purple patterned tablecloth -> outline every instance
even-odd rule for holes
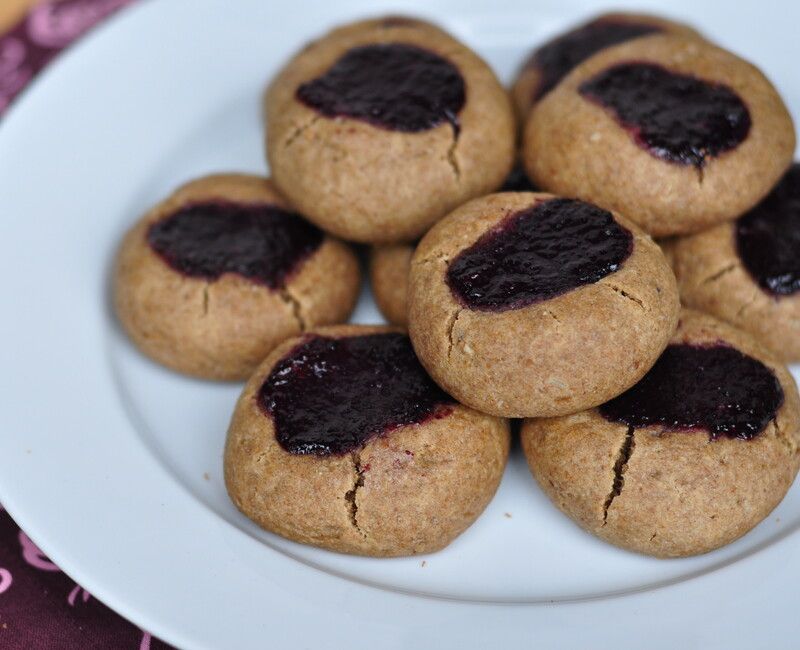
[[[94,598],[66,575],[43,554],[0,505],[0,648],[7,650],[70,649],[93,650],[159,650],[171,647],[125,620]],[[36,6],[11,30],[0,36],[0,116],[23,89],[58,53],[100,21],[133,0],[62,0],[58,2],[44,2]]]

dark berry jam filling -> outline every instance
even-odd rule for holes
[[[503,186],[497,191],[506,192],[536,192],[538,190],[527,175],[522,165],[517,162],[505,180]]]
[[[448,414],[454,401],[433,382],[418,361],[408,337],[397,332],[340,338],[312,337],[300,344],[277,364],[260,388],[258,398],[259,406],[274,419],[277,441],[288,452],[297,454],[338,455],[357,450],[371,439],[403,426],[418,424],[432,417],[440,417]]]
[[[784,395],[781,385],[771,370],[757,360],[723,343],[706,346],[683,344],[669,345],[656,363],[640,382],[623,394],[600,407],[601,414],[608,420],[624,423],[632,427],[662,426],[666,430],[703,430],[708,432],[712,441],[721,437],[751,439],[761,433],[783,403]]]
[[[655,157],[674,163],[702,167],[707,159],[733,149],[745,140],[751,127],[750,113],[742,100],[731,88],[721,84],[707,82],[692,76],[672,72],[659,65],[633,62],[614,65],[581,84],[579,91],[587,99],[611,111],[617,120],[631,135],[637,144]]]
[[[534,90],[533,101],[537,101],[554,88],[569,72],[586,59],[605,48],[643,36],[663,31],[661,27],[651,24],[600,18],[566,33],[551,40],[533,52],[525,66],[538,68],[540,75],[540,81]]]
[[[761,288],[776,296],[793,294],[800,290],[800,164],[795,163],[771,193],[756,207],[739,219],[736,225],[736,247],[744,266]]]
[[[558,198],[539,202],[530,208],[511,214],[453,259],[447,270],[447,282],[452,292],[463,305],[481,311],[503,311],[520,308],[558,296],[581,286],[593,283],[618,270],[632,251],[632,233],[615,221],[611,213],[579,200]]]
[[[324,234],[300,216],[271,205],[244,204],[217,201],[187,205],[151,225],[147,233],[147,240],[152,249],[173,269],[188,276],[214,281],[226,273],[234,273],[274,289],[281,288],[290,274],[322,244]]]
[[[443,57],[419,47],[398,43],[365,45],[349,50],[321,76],[300,86],[296,94],[300,101],[327,117],[348,117],[363,120],[378,127],[405,132],[418,132],[433,128],[445,122],[450,123],[457,136],[459,129],[458,114],[465,102],[465,83],[457,67]]]

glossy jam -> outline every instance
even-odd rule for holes
[[[750,439],[761,433],[783,403],[784,395],[780,384],[772,371],[759,361],[723,344],[707,346],[677,344],[668,346],[655,365],[640,382],[623,394],[600,407],[601,414],[608,420],[621,422],[633,427],[660,426],[667,430],[702,430],[708,432],[712,440],[724,436],[729,438]]]
[[[776,296],[792,295],[800,290],[800,164],[795,163],[771,193],[756,207],[739,219],[736,225],[736,244],[738,253],[746,269],[762,289]]]
[[[487,311],[504,311],[524,307],[565,293],[581,286],[593,283],[619,269],[632,250],[632,234],[616,222],[611,213],[579,200],[558,198],[539,202],[532,207],[510,215],[453,259],[448,268],[446,278],[452,292],[462,304],[474,310]]]
[[[578,90],[584,97],[611,111],[617,120],[631,135],[637,143],[655,157],[674,163],[702,167],[706,160],[733,149],[743,142],[749,133],[751,122],[749,111],[743,101],[733,90],[721,84],[707,82],[692,76],[670,72],[662,66],[646,63],[623,63],[609,68],[583,83]]]
[[[443,57],[419,47],[398,43],[388,43],[363,46],[350,49],[321,76],[300,86],[297,91],[297,99],[327,117],[348,117],[363,120],[378,127],[406,132],[418,132],[433,128],[443,123],[450,123],[455,133],[459,132],[458,114],[465,102],[465,83],[457,67]]]
[[[517,163],[512,169],[499,191],[506,192],[534,192],[538,191],[534,184],[527,175],[521,164]]]
[[[150,226],[147,235],[147,240],[152,249],[173,269],[188,276],[214,281],[226,273],[234,273],[274,289],[282,287],[288,277],[302,261],[319,248],[325,235],[320,230],[299,216],[272,205],[253,205],[217,201],[188,205]]]
[[[660,27],[651,24],[622,21],[616,21],[612,19],[598,19],[553,39],[535,51],[526,64],[527,67],[536,67],[540,72],[540,81],[534,91],[533,99],[534,103],[549,92],[576,66],[600,50],[633,39],[662,31]]]
[[[419,363],[407,336],[399,333],[385,333],[343,338],[329,338],[317,336],[305,340],[278,363],[263,383],[258,394],[258,400],[262,410],[274,419],[277,441],[286,451],[297,454],[338,455],[357,450],[371,439],[402,426],[422,423],[429,418],[446,415],[454,401],[433,382]]]

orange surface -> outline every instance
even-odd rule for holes
[[[0,0],[0,33],[4,32],[12,26],[26,11],[31,5],[35,4],[37,0]]]

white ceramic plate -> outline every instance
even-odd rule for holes
[[[427,2],[296,2],[165,0],[137,5],[85,39],[39,79],[0,125],[0,275],[4,282],[0,338],[0,501],[52,559],[109,606],[168,641],[185,648],[426,647],[460,648],[517,647],[674,648],[680,644],[709,648],[798,647],[796,598],[800,569],[795,531],[800,527],[800,486],[796,486],[773,514],[746,537],[724,549],[696,559],[661,561],[617,550],[584,533],[553,508],[537,488],[516,448],[497,496],[478,522],[443,552],[423,558],[380,560],[349,557],[297,545],[259,530],[234,509],[223,490],[221,459],[225,430],[239,387],[189,380],[143,359],[120,334],[108,307],[108,269],[120,236],[144,209],[182,181],[213,170],[264,171],[258,97],[266,79],[303,43],[337,21],[388,11],[407,11],[436,19],[484,55],[507,81],[530,46],[600,7],[590,2]],[[669,2],[669,14],[692,20],[713,39],[746,55],[764,68],[783,93],[795,115],[800,115],[800,83],[796,78],[796,35],[800,6],[794,3],[683,2]],[[380,321],[366,292],[354,317],[359,323]],[[639,2],[638,7],[661,11],[656,2]]]

